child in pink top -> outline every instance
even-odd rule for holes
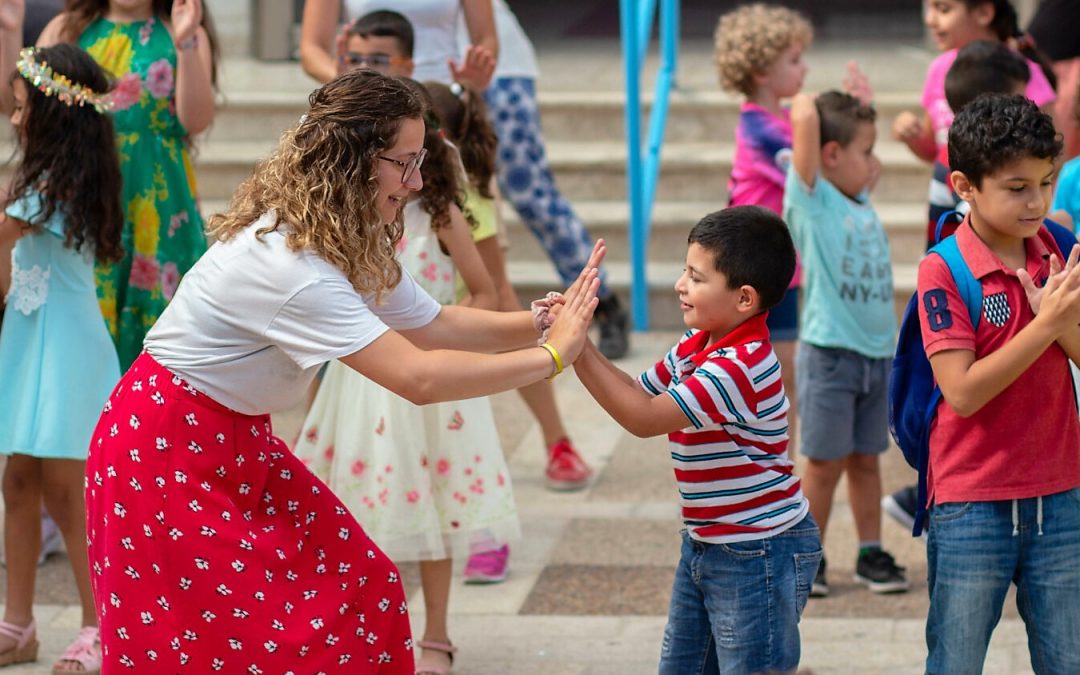
[[[945,96],[945,78],[960,48],[977,40],[999,41],[1016,49],[1029,61],[1031,76],[1024,94],[1042,108],[1056,101],[1056,80],[1050,67],[1020,30],[1016,11],[1010,0],[936,0],[927,4],[923,20],[942,53],[929,66],[921,100],[923,116],[907,110],[896,117],[893,127],[893,136],[907,145],[917,157],[931,163],[943,155],[953,114]]]
[[[807,69],[802,53],[812,41],[812,27],[804,16],[789,8],[761,4],[740,7],[722,16],[716,26],[714,54],[722,89],[746,97],[740,109],[740,118],[736,133],[736,147],[729,184],[729,206],[759,205],[781,214],[786,173],[791,154],[792,133],[788,108],[780,102],[800,92]],[[792,409],[789,418],[794,439],[795,411],[794,358],[798,329],[800,270],[797,266],[788,291],[779,304],[770,310],[767,321],[774,349],[780,362]]]

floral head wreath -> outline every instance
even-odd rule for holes
[[[20,57],[16,64],[16,68],[20,75],[47,96],[54,96],[67,105],[92,106],[98,113],[104,113],[111,109],[112,104],[108,93],[96,93],[88,87],[73,82],[66,76],[53,70],[46,61],[37,59],[35,47],[28,47],[20,50]]]

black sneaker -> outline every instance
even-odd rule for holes
[[[829,590],[826,575],[826,561],[823,555],[811,586],[810,597],[825,597],[829,595]]]
[[[905,568],[896,565],[894,558],[890,554],[879,548],[874,548],[858,556],[854,578],[856,582],[864,584],[874,593],[901,593],[908,591],[908,583],[904,574]]]
[[[913,529],[917,510],[917,486],[910,485],[882,498],[881,506],[886,514],[910,531]]]
[[[615,293],[611,293],[608,297],[600,300],[595,313],[595,319],[600,331],[600,338],[597,345],[600,352],[608,359],[620,359],[626,355],[629,345],[629,317]]]

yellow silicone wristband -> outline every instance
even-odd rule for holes
[[[539,346],[547,351],[548,351],[554,362],[555,370],[547,379],[552,379],[564,370],[564,365],[560,355],[556,348],[549,343],[544,342]]]

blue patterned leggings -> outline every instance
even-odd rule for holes
[[[567,200],[557,188],[546,155],[535,94],[535,81],[529,77],[496,78],[484,94],[498,139],[497,176],[500,189],[547,252],[565,285],[571,284],[587,262],[593,246],[593,240]],[[603,270],[601,270],[601,298],[610,295]]]

